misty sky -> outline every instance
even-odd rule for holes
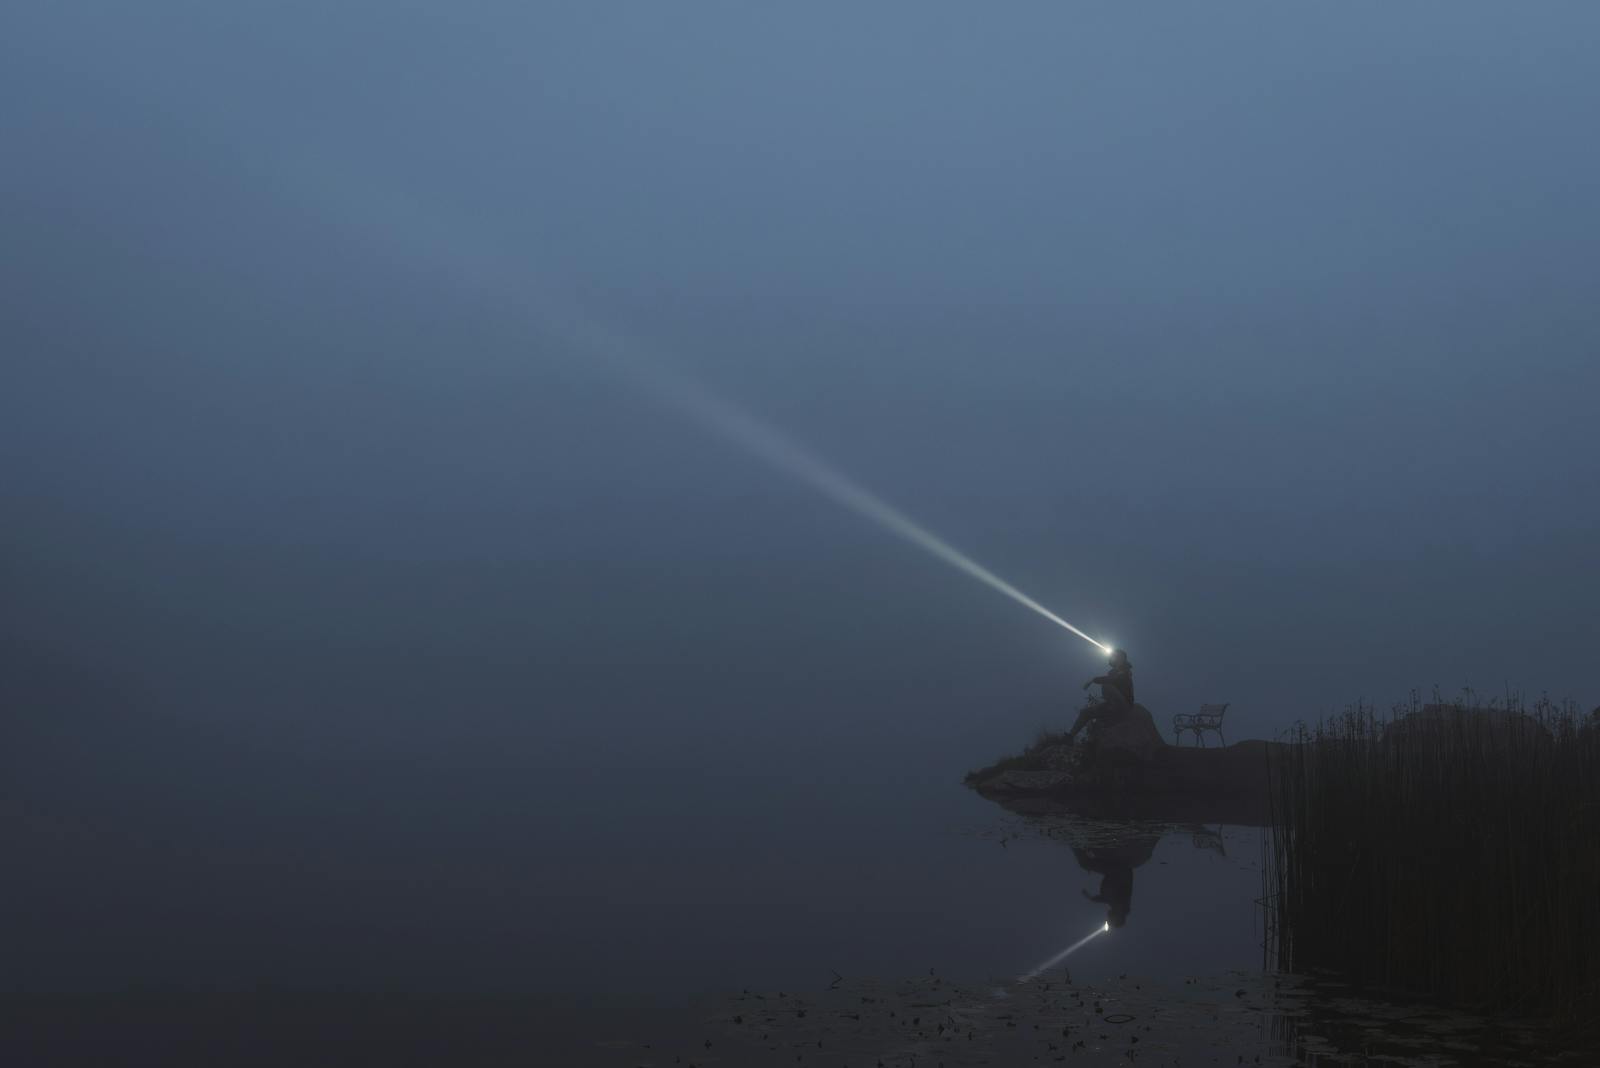
[[[192,799],[230,788],[205,748],[387,755],[457,783],[477,769],[668,769],[691,778],[732,762],[780,762],[800,783],[854,761],[948,782],[1068,713],[1098,660],[1089,646],[904,545],[660,405],[573,337],[577,321],[629,338],[630,358],[674,367],[790,433],[1079,626],[1127,646],[1155,717],[1230,700],[1230,737],[1265,736],[1364,696],[1386,704],[1415,687],[1517,689],[1600,704],[1597,615],[1600,180],[1598,10],[1593,4],[1027,4],[23,3],[0,13],[0,567],[0,680],[10,775],[113,796],[150,767],[140,742],[176,723],[196,748],[170,789]]]

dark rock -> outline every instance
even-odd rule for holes
[[[1039,751],[1038,758],[1046,770],[1055,771],[1066,771],[1075,770],[1082,765],[1083,747],[1061,744],[1049,746]]]
[[[1260,823],[1265,821],[1269,761],[1282,750],[1282,744],[1251,740],[1224,747],[1190,747],[1168,745],[1147,708],[1136,704],[1126,712],[1090,722],[1076,745],[1056,744],[1040,749],[1030,770],[1012,769],[975,775],[968,783],[980,793],[1011,805],[1036,803],[1068,804],[1088,815],[1158,818],[1213,818],[1225,822]]]
[[[1097,760],[1114,755],[1125,755],[1147,760],[1155,751],[1167,748],[1167,743],[1155,725],[1152,714],[1143,705],[1135,704],[1125,713],[1095,724],[1088,731],[1088,742],[1095,748]]]
[[[1029,795],[1049,794],[1072,787],[1075,777],[1072,771],[1039,771],[1011,770],[998,773],[978,785],[981,793],[999,795]]]

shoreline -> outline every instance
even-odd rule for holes
[[[1582,1051],[1556,1052],[1561,1036],[1524,1021],[1482,1019],[1419,1003],[1382,1000],[1324,981],[1271,973],[1230,973],[1163,984],[1129,976],[1098,984],[1075,984],[1064,967],[1028,981],[960,982],[932,974],[896,981],[841,978],[823,989],[636,998],[547,995],[454,995],[266,992],[231,994],[0,994],[0,1055],[18,1064],[299,1064],[473,1065],[557,1064],[567,1068],[759,1068],[800,1065],[914,1068],[1029,1064],[1122,1065],[1363,1063],[1363,1058],[1425,1059],[1432,1065],[1495,1063],[1556,1064],[1592,1063]]]

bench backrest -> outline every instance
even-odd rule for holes
[[[1221,704],[1202,704],[1199,715],[1208,718],[1214,718],[1220,721],[1230,703],[1223,703]]]

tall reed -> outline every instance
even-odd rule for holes
[[[1271,910],[1268,952],[1284,970],[1327,969],[1372,986],[1423,994],[1479,1011],[1509,1010],[1577,1019],[1600,1010],[1600,727],[1579,720],[1575,707],[1509,698],[1478,710],[1474,696],[1423,707],[1414,693],[1410,704],[1381,719],[1367,704],[1306,730],[1274,757],[1270,780],[1272,836],[1264,877]]]

